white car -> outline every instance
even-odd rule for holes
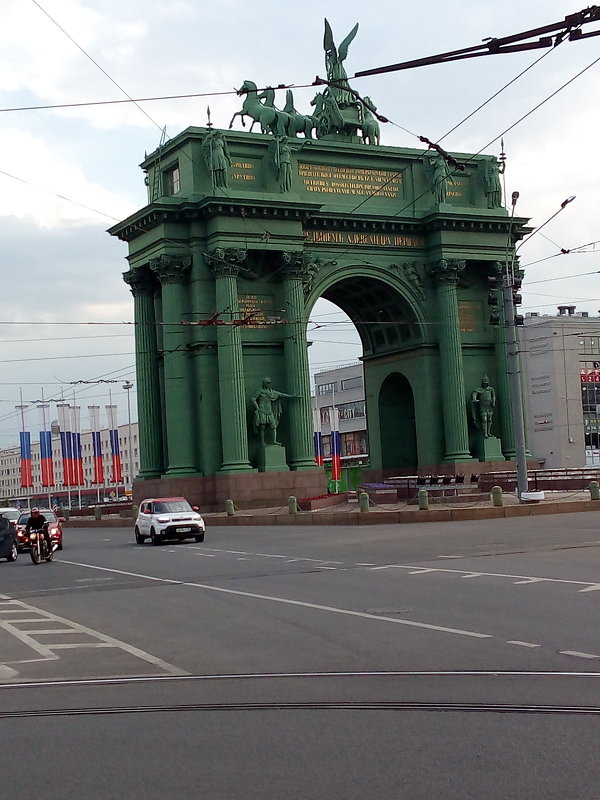
[[[196,542],[204,542],[205,530],[205,523],[197,508],[191,506],[185,498],[179,497],[145,499],[140,505],[135,527],[135,538],[137,544],[142,544],[149,537],[153,545],[158,545],[166,539],[175,539],[182,540],[190,538],[194,538]]]

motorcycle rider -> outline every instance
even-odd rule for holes
[[[29,534],[31,530],[38,532],[38,535],[42,535],[46,540],[50,551],[52,548],[52,544],[48,530],[48,523],[45,517],[40,512],[38,506],[31,509],[31,515],[28,520],[25,527],[25,533],[28,541]]]

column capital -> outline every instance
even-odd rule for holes
[[[152,271],[159,279],[162,284],[170,284],[179,283],[191,267],[192,261],[191,255],[185,254],[164,254],[159,257],[151,260],[148,265]]]
[[[154,275],[146,266],[128,270],[130,271],[122,273],[123,279],[129,286],[134,297],[144,294],[149,294],[153,292],[156,285]]]
[[[308,294],[312,288],[315,278],[323,265],[320,259],[305,251],[280,251],[279,255],[279,259],[283,269],[285,277],[301,281],[303,285],[304,293]]]
[[[431,275],[438,284],[457,285],[460,274],[464,269],[466,264],[465,260],[441,258],[429,265],[429,271]]]
[[[216,277],[225,277],[223,276],[237,277],[247,258],[247,250],[239,248],[221,248],[217,247],[205,253],[204,256],[211,270]]]

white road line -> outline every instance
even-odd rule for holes
[[[513,581],[513,585],[523,585],[543,582],[547,579],[541,578],[526,578],[528,579]]]
[[[4,664],[0,664],[0,680],[4,681],[13,679],[17,675],[19,674],[18,671]]]
[[[317,604],[280,597],[261,594],[192,582],[179,581],[120,570],[61,559],[60,563],[135,577],[152,581],[202,589],[208,591],[278,603],[364,619],[381,621],[387,623],[466,636],[481,639],[495,638],[492,635],[413,621],[378,615],[347,609]]]
[[[516,640],[510,640],[505,643],[509,644],[530,648],[534,648],[541,647],[541,645],[533,643]]]
[[[587,587],[583,591],[591,591],[596,589],[591,587],[598,587],[600,590],[600,585],[594,582],[552,578],[548,577],[537,577],[509,574],[480,572],[479,576],[509,578],[516,579],[516,582],[525,584],[543,582],[558,583],[582,586]],[[409,574],[417,574],[424,569],[444,573],[450,573],[463,575],[466,571],[462,570],[443,568],[428,568],[415,565],[390,564],[373,568],[373,570],[392,569],[399,569],[410,570]]]
[[[477,572],[473,572],[461,575],[461,579],[466,579],[478,577],[481,577],[481,573]]]
[[[579,592],[584,592],[599,591],[600,589],[600,584],[594,584],[579,590]]]
[[[142,650],[131,645],[80,624],[57,615],[46,612],[22,601],[11,601],[19,604],[25,611],[39,615],[36,619],[29,620],[39,623],[45,620],[66,626],[78,633],[85,634],[100,641],[101,646],[117,648],[172,675],[188,675],[188,672]],[[89,647],[91,643],[74,644],[52,643],[48,645],[42,644],[30,636],[30,632],[21,630],[14,625],[15,620],[7,621],[0,618],[0,627],[20,640],[41,655],[53,660],[58,658],[53,651],[59,649],[72,649],[80,647]],[[0,595],[1,599],[7,599],[5,595]]]
[[[358,562],[357,561],[356,566],[367,567],[372,567],[376,565],[373,563],[366,563]]]
[[[108,648],[121,649],[118,645],[112,644],[109,642],[87,642],[83,643],[61,643],[53,645],[53,648],[59,650],[74,649],[87,648],[85,649],[96,648]]]
[[[575,651],[559,651],[559,653],[570,656],[583,658],[590,659],[595,659],[600,658],[600,655],[591,654],[583,652]]]
[[[415,570],[408,573],[408,574],[412,575],[419,574],[424,574],[433,572],[437,571],[437,570],[430,568],[423,568],[421,569]]]

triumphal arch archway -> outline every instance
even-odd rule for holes
[[[371,463],[375,473],[465,469],[465,462],[510,460],[515,457],[502,328],[489,325],[488,278],[501,274],[508,249],[524,230],[525,219],[510,220],[502,204],[497,159],[487,156],[382,146],[374,104],[351,91],[343,67],[352,35],[337,49],[327,25],[325,41],[329,84],[315,95],[309,113],[299,114],[288,91],[285,108],[277,109],[273,90],[259,91],[249,79],[242,85],[243,113],[258,125],[256,133],[191,126],[143,160],[149,204],[109,231],[129,244],[127,281],[134,296],[141,468],[134,495],[183,493],[206,507],[219,507],[228,496],[240,505],[283,505],[288,495],[313,496],[325,491],[325,473],[315,465],[307,347],[307,321],[318,297],[330,299],[351,317],[362,339]],[[485,375],[493,389],[493,409],[482,427],[477,415]]]

